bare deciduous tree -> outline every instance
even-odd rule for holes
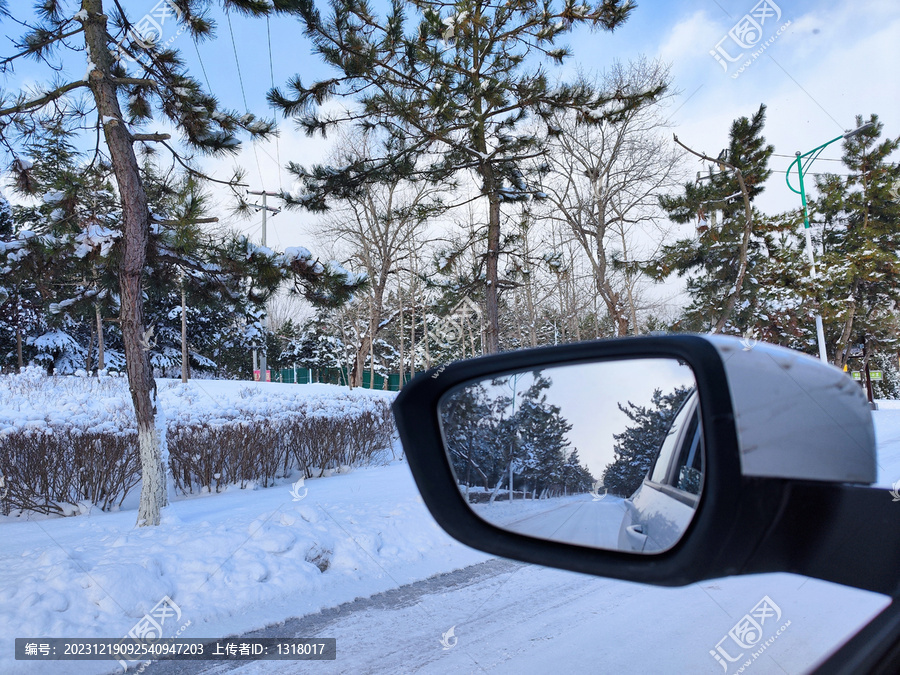
[[[408,263],[411,249],[410,243],[416,233],[424,227],[428,219],[443,209],[439,197],[441,188],[425,181],[413,182],[398,177],[368,183],[359,190],[345,196],[322,223],[320,234],[330,242],[345,246],[351,262],[366,272],[370,282],[366,301],[368,312],[367,320],[356,341],[356,353],[350,375],[351,386],[362,386],[364,369],[367,357],[372,358],[375,340],[378,334],[398,313],[385,317],[385,294],[389,284],[400,268]],[[358,134],[343,137],[335,153],[334,161],[339,164],[347,164],[365,157],[368,145],[375,141]]]
[[[638,304],[636,296],[640,273],[631,264],[639,248],[662,238],[657,218],[659,212],[658,195],[678,184],[681,156],[661,133],[665,126],[659,103],[649,102],[625,112],[616,118],[597,124],[583,118],[592,114],[557,114],[554,119],[550,149],[545,159],[543,190],[547,197],[547,216],[560,223],[581,248],[592,268],[596,289],[619,336],[638,330]],[[617,64],[603,78],[602,89],[629,92],[664,86],[669,78],[668,69],[658,62],[640,60],[627,65]]]

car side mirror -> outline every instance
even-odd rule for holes
[[[461,542],[486,552],[540,565],[672,587],[734,574],[787,571],[892,594],[900,557],[900,539],[887,491],[869,487],[876,479],[875,438],[870,409],[858,385],[842,371],[798,352],[762,343],[750,347],[737,339],[718,336],[673,335],[618,339],[518,351],[453,363],[427,372],[406,385],[394,403],[395,418],[415,481],[430,512],[446,531]],[[870,565],[872,555],[884,555],[884,564]]]

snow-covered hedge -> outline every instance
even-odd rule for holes
[[[168,412],[168,447],[173,475],[179,490],[190,492],[200,489],[217,489],[223,485],[257,482],[267,487],[275,477],[287,475],[293,469],[299,469],[309,478],[326,470],[369,462],[377,453],[391,445],[393,429],[389,397],[362,390],[348,391],[325,385],[258,385],[241,389],[239,397],[224,406],[210,396],[203,385],[190,384],[185,388],[180,383],[170,385],[161,398],[165,402],[178,401],[176,405],[163,406]]]
[[[176,488],[183,492],[217,491],[231,484],[269,486],[274,480],[299,470],[308,478],[337,468],[368,463],[392,445],[393,423],[389,408],[392,395],[368,390],[350,390],[326,385],[289,385],[205,380],[201,382],[158,381],[158,424],[166,428],[167,457]],[[29,368],[19,375],[0,375],[0,504],[4,513],[17,509],[67,515],[93,504],[105,510],[117,508],[140,480],[134,415],[127,384],[123,377],[47,377],[41,368]]]

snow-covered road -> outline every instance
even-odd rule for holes
[[[529,515],[505,524],[508,529],[531,536],[606,549],[617,549],[619,532],[625,508],[621,498],[610,497],[600,500],[595,500],[589,495],[583,495],[576,499],[549,510]]]
[[[489,561],[269,628],[246,636],[336,637],[338,658],[331,662],[266,662],[189,664],[159,663],[149,673],[233,673],[248,675],[267,673],[533,673],[553,671],[615,673],[736,673],[752,651],[725,671],[711,654],[734,626],[766,596],[779,610],[778,625],[767,627],[766,637],[787,626],[743,672],[796,674],[806,672],[874,616],[888,601],[882,596],[789,574],[756,575],[715,580],[678,589],[657,588],[502,561]],[[900,409],[875,413],[879,445],[880,484],[888,486],[900,478]],[[581,523],[587,507],[622,508],[615,500],[585,503],[572,497],[556,508],[536,511],[512,525],[531,529],[540,524],[553,528],[567,521]],[[508,513],[500,519],[511,523]]]
[[[234,673],[240,675],[307,673],[513,673],[587,672],[594,673],[723,673],[709,653],[737,621],[766,594],[780,605],[783,620],[791,625],[751,668],[761,675],[804,672],[883,605],[880,597],[831,584],[789,575],[764,575],[721,580],[680,589],[662,589],[503,561],[493,561],[407,586],[246,636],[251,637],[334,637],[337,641],[337,660],[326,662],[159,662],[143,672],[153,675]]]

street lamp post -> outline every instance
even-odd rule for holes
[[[839,140],[847,139],[870,128],[875,125],[869,122],[854,130],[836,137],[806,153],[796,152],[796,158],[786,172],[786,183],[793,192],[800,194],[803,212],[805,237],[810,264],[810,278],[816,280],[816,268],[811,236],[809,217],[803,177],[805,173],[826,147]],[[820,360],[827,363],[827,356],[825,346],[824,332],[821,314],[817,313],[815,318],[817,338]],[[791,171],[796,163],[799,182],[799,189],[794,188],[790,180]],[[803,159],[812,156],[804,165]]]

